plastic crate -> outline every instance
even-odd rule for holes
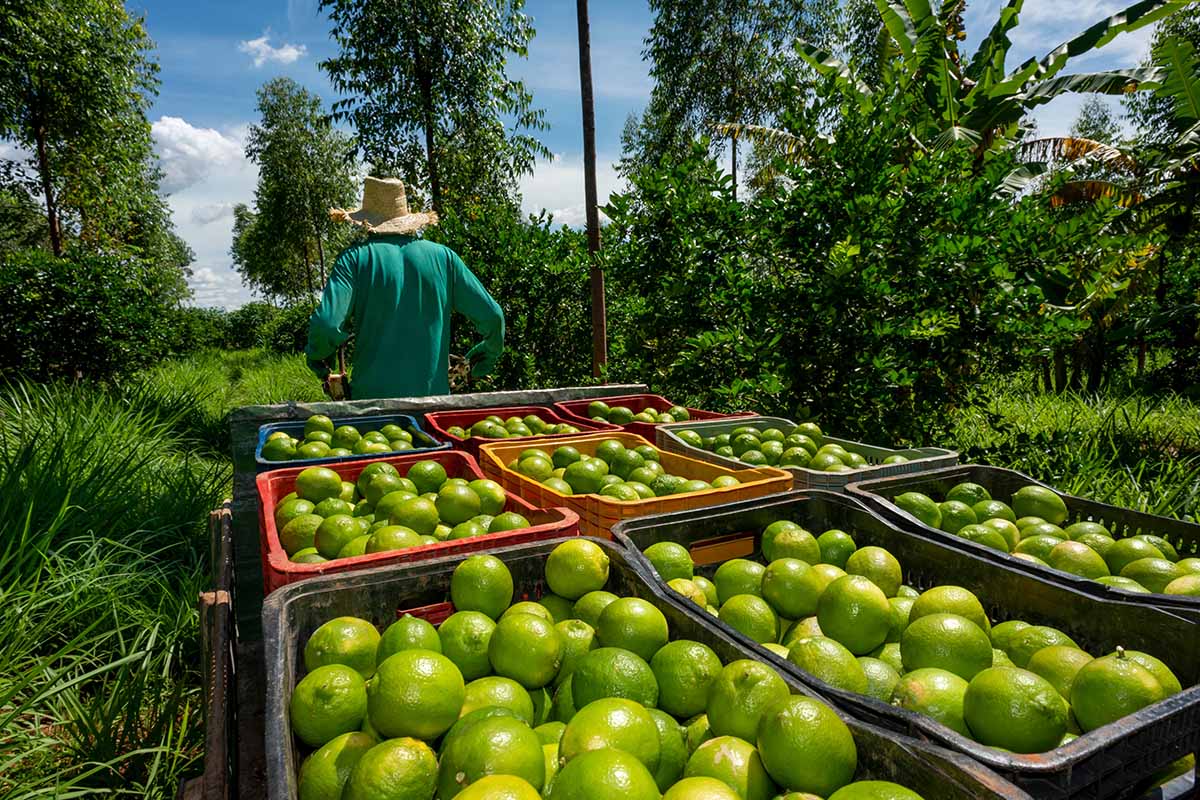
[[[643,500],[623,502],[597,494],[563,495],[543,484],[507,468],[507,464],[523,450],[537,444],[527,442],[510,444],[506,442],[483,445],[479,459],[485,473],[510,491],[537,505],[567,506],[579,515],[581,532],[586,535],[609,538],[612,526],[623,519],[698,508],[787,491],[792,483],[787,472],[772,468],[750,468],[745,465],[735,469],[729,469],[669,452],[660,452],[661,463],[668,473],[710,481],[721,475],[733,475],[742,483],[731,487]],[[619,441],[628,448],[650,444],[643,438],[623,431],[562,439],[547,443],[547,449],[569,445],[591,456],[601,442],[612,439]]]
[[[798,467],[782,467],[794,477],[794,487],[842,491],[849,483],[869,477],[878,477],[916,473],[957,464],[959,454],[950,450],[930,447],[895,450],[827,436],[822,442],[836,444],[865,458],[873,466],[848,473],[833,473]],[[741,462],[688,444],[677,436],[679,431],[692,430],[704,437],[728,433],[739,427],[749,425],[790,429],[795,427],[795,423],[784,418],[756,416],[736,419],[693,423],[685,422],[659,426],[657,433],[657,444],[661,449],[733,468],[746,466]],[[891,455],[901,455],[911,459],[906,463],[884,465],[881,461]]]
[[[384,426],[390,424],[398,425],[412,434],[414,447],[410,450],[398,451],[398,454],[421,453],[450,449],[451,445],[432,436],[423,429],[415,417],[407,415],[380,415],[332,419],[334,426],[352,425],[362,433],[379,430]],[[284,467],[324,465],[379,458],[382,454],[378,453],[309,459],[297,459],[285,461],[270,461],[262,457],[262,450],[268,436],[277,431],[283,431],[303,441],[305,420],[293,421],[267,424],[260,427],[255,453],[256,466],[259,472]]]
[[[977,595],[992,620],[1018,619],[1058,627],[1093,654],[1111,653],[1118,645],[1151,653],[1167,663],[1189,689],[1044,754],[1018,755],[981,745],[920,714],[901,710],[863,695],[839,690],[805,673],[789,661],[758,646],[756,655],[831,697],[847,711],[874,724],[934,742],[970,756],[1040,798],[1115,798],[1128,796],[1155,771],[1200,747],[1200,664],[1200,627],[1178,616],[1153,607],[1087,595],[1049,577],[1033,576],[898,528],[850,496],[809,490],[721,507],[627,521],[614,528],[614,538],[630,549],[632,560],[663,587],[661,580],[641,551],[657,541],[674,541],[689,547],[701,573],[710,576],[724,560],[758,554],[762,529],[773,520],[790,519],[815,532],[836,528],[852,533],[858,546],[879,545],[892,553],[903,567],[905,583],[920,590],[943,584],[965,586]],[[751,647],[755,643],[676,594],[670,601]]]
[[[593,422],[587,414],[587,408],[589,404],[598,400],[606,403],[610,406],[625,406],[636,412],[646,408],[652,408],[659,413],[664,412],[676,405],[663,396],[652,394],[636,394],[594,398],[586,400],[564,401],[555,404],[556,408],[568,419],[589,422]],[[665,423],[650,423],[635,421],[619,427],[627,432],[644,437],[653,442],[655,438],[655,430]],[[736,414],[726,414],[687,407],[691,420],[710,420],[749,415],[748,413]]]
[[[338,616],[353,615],[369,620],[382,629],[396,619],[398,610],[414,611],[433,621],[449,610],[448,591],[451,574],[461,559],[453,558],[325,578],[287,587],[266,600],[263,611],[267,684],[265,741],[267,757],[268,797],[272,800],[291,800],[297,796],[297,775],[302,756],[288,726],[288,699],[303,671],[303,648],[312,632],[323,623]],[[966,757],[868,725],[842,713],[855,738],[859,763],[856,779],[887,779],[907,785],[929,800],[980,800],[987,798],[1030,800],[1028,795]],[[662,592],[629,563],[626,551],[606,541],[596,541],[610,556],[609,590],[619,594],[642,597],[660,608],[670,623],[672,637],[701,641],[713,649],[724,663],[755,656],[723,631],[702,623],[668,603]],[[544,563],[560,540],[493,550],[492,554],[505,561],[519,590],[513,600],[538,598],[544,590]],[[793,692],[813,696],[809,687],[784,674]]]
[[[850,486],[849,492],[886,518],[903,527],[991,559],[996,559],[1028,573],[1053,577],[1089,594],[1134,602],[1147,603],[1183,614],[1200,622],[1200,598],[1174,595],[1133,593],[1104,585],[1083,577],[1041,566],[927,526],[891,502],[892,498],[909,490],[941,496],[956,484],[966,481],[979,483],[995,497],[1006,502],[1021,487],[1038,484],[1057,492],[1068,507],[1069,522],[1088,520],[1102,523],[1116,539],[1141,534],[1154,534],[1166,538],[1177,550],[1181,558],[1200,556],[1200,524],[1122,508],[1066,494],[1045,483],[1013,470],[983,465],[963,465],[952,469],[943,469],[918,475],[860,482]]]
[[[539,508],[510,492],[505,510],[520,513],[532,523],[531,527],[507,532],[447,541],[429,545],[310,564],[292,563],[279,540],[273,510],[280,499],[293,491],[296,477],[304,467],[263,472],[256,477],[259,502],[260,536],[265,592],[269,593],[284,585],[322,575],[344,573],[383,565],[425,560],[438,557],[479,551],[506,544],[517,544],[579,534],[579,516],[569,509],[559,507]],[[460,477],[473,480],[485,477],[475,460],[467,454],[445,450],[423,454],[383,457],[330,467],[348,481],[353,482],[368,464],[380,461],[395,465],[402,475],[416,461],[433,460],[443,465],[449,477]]]
[[[430,429],[457,447],[477,456],[481,445],[494,441],[513,442],[528,442],[533,439],[554,440],[581,434],[565,434],[537,435],[529,437],[512,437],[500,440],[471,436],[460,438],[449,433],[448,429],[455,425],[469,431],[471,425],[489,416],[497,416],[503,419],[514,416],[524,417],[531,414],[539,416],[545,422],[555,424],[569,423],[584,432],[608,430],[621,430],[617,426],[585,420],[568,419],[549,406],[513,406],[507,407],[474,409],[463,411],[429,412],[424,416]]]

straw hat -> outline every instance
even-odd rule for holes
[[[362,207],[354,210],[330,209],[331,219],[361,225],[368,233],[385,234],[409,234],[417,232],[427,226],[437,224],[438,218],[436,212],[416,213],[410,212],[403,182],[397,178],[379,178],[367,177],[364,183]]]

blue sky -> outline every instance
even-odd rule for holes
[[[175,0],[131,0],[128,8],[145,16],[147,27],[157,46],[163,85],[150,113],[177,229],[195,252],[194,303],[235,307],[251,297],[231,268],[228,256],[234,203],[252,201],[256,172],[241,154],[246,130],[254,120],[255,89],[269,78],[286,74],[331,101],[335,94],[316,64],[333,53],[326,23],[313,0],[208,0],[200,14],[196,5]],[[528,0],[526,8],[538,30],[528,58],[511,64],[511,72],[524,79],[551,126],[541,137],[557,158],[543,163],[521,184],[526,210],[548,209],[569,225],[583,220],[580,110],[574,3],[564,0]],[[651,19],[645,0],[592,0],[592,46],[601,201],[620,185],[611,164],[620,156],[620,133],[628,115],[642,110],[652,86],[640,54]],[[1108,0],[1026,0],[1010,64],[1044,53],[1074,33],[1127,4]],[[1075,63],[1075,70],[1133,65],[1146,53],[1149,30],[1118,38],[1099,53]],[[1037,117],[1044,134],[1066,133],[1083,98],[1072,95],[1046,107]],[[1002,0],[973,0],[968,7],[967,24],[972,47],[996,18]]]

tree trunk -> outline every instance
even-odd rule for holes
[[[424,115],[424,127],[427,155],[427,166],[429,174],[432,209],[439,214],[442,214],[442,200],[440,179],[435,151],[435,123],[431,67],[422,56],[419,46],[414,46],[414,56]]]
[[[1144,334],[1138,336],[1136,374],[1140,379],[1144,375],[1147,356],[1147,343]]]
[[[1089,358],[1088,354],[1089,350],[1085,340],[1081,339],[1074,347],[1069,384],[1070,389],[1076,391],[1081,388],[1081,377],[1084,364],[1088,362]]]
[[[588,0],[577,0],[577,17],[585,171],[585,204],[588,246],[591,259],[590,275],[593,345],[593,377],[600,377],[607,362],[607,344],[606,303],[603,272],[598,265],[598,256],[601,244],[600,236],[596,172],[595,121],[590,49],[590,27],[588,11]]]
[[[316,242],[322,285],[323,287],[327,282],[326,263],[320,226],[314,221],[313,224],[313,230],[314,238]]]
[[[1054,363],[1055,391],[1062,394],[1066,389],[1068,376],[1065,351],[1060,348],[1055,350],[1053,357]]]
[[[306,241],[303,249],[304,273],[310,301],[314,296],[314,292],[312,278],[311,262],[309,257],[308,244]]]
[[[733,199],[737,201],[738,183],[738,160],[737,139],[736,135],[731,134],[730,138],[731,148],[731,167],[733,187]]]
[[[1043,356],[1039,359],[1041,369],[1042,381],[1045,392],[1049,393],[1053,392],[1053,386],[1049,358]]]
[[[38,168],[45,200],[50,240],[53,254],[57,257],[61,257],[63,252],[60,224],[54,193],[48,155],[44,125],[38,119],[34,125],[34,133],[36,144],[36,153],[38,161]]]

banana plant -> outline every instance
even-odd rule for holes
[[[963,0],[944,0],[937,8],[927,0],[874,0],[895,55],[884,70],[884,87],[871,87],[857,77],[851,67],[824,50],[802,41],[797,46],[799,55],[820,74],[833,78],[843,94],[866,110],[880,98],[895,97],[894,90],[914,89],[927,106],[932,145],[942,147],[965,142],[975,150],[979,165],[989,151],[1012,145],[1022,120],[1031,110],[1067,92],[1121,94],[1159,77],[1157,66],[1082,73],[1063,72],[1072,59],[1107,45],[1115,37],[1156,22],[1187,4],[1190,0],[1140,0],[1119,13],[1097,23],[1037,59],[1031,59],[1010,71],[1006,62],[1012,45],[1010,34],[1017,27],[1024,0],[1008,0],[979,48],[968,58],[961,53]]]

